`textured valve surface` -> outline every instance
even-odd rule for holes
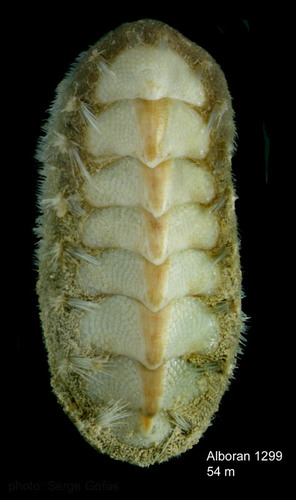
[[[231,158],[233,151],[234,129],[231,101],[223,73],[208,53],[165,24],[150,19],[123,25],[107,35],[81,57],[67,78],[60,84],[45,135],[40,144],[38,157],[43,164],[41,189],[39,201],[42,213],[37,224],[40,237],[38,290],[43,328],[54,390],[63,407],[85,438],[97,449],[115,458],[143,466],[163,461],[192,447],[208,426],[232,375],[242,326],[239,252],[234,205],[235,196],[231,178]]]

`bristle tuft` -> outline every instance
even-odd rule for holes
[[[84,103],[81,104],[82,115],[83,117],[92,128],[100,135],[102,135],[102,131],[99,128],[94,115],[93,114],[90,110],[88,106]]]
[[[191,428],[191,424],[180,414],[176,411],[170,411],[169,414],[171,418],[171,422],[172,424],[177,426],[178,427],[184,432],[188,432]]]
[[[71,308],[89,312],[89,311],[93,311],[97,306],[97,303],[89,301],[85,301],[77,298],[69,298],[68,303],[68,304]]]
[[[97,422],[101,428],[105,428],[120,424],[119,421],[131,415],[131,413],[127,409],[127,403],[123,403],[121,399],[117,401],[112,401],[109,403],[102,409],[97,418]]]
[[[100,375],[110,375],[108,368],[112,366],[112,361],[110,361],[109,357],[94,357],[90,358],[73,356],[70,359],[70,366],[73,372],[77,374],[84,380],[89,384],[92,380],[97,384],[100,380]]]
[[[83,260],[92,264],[99,265],[99,260],[94,256],[86,252],[86,251],[79,247],[74,245],[69,245],[66,252],[71,257],[76,259]]]

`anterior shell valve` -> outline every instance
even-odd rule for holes
[[[98,450],[114,458],[142,466],[164,461],[185,451],[194,445],[208,426],[232,375],[242,328],[241,297],[241,277],[231,167],[235,129],[230,95],[221,69],[207,52],[162,22],[147,19],[123,25],[100,40],[81,57],[71,72],[59,86],[45,135],[40,141],[37,156],[43,165],[38,232],[41,237],[38,254],[39,268],[38,295],[53,388],[62,406],[87,441]]]

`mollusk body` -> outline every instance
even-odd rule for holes
[[[38,156],[43,164],[39,226],[40,237],[38,290],[43,328],[54,390],[63,407],[85,438],[96,448],[114,458],[144,466],[163,461],[192,447],[208,426],[232,375],[242,324],[240,304],[241,278],[231,169],[234,129],[231,101],[223,73],[210,55],[170,27],[157,21],[146,20],[123,25],[106,36],[80,57],[73,70],[60,85],[47,127],[46,136],[41,140]]]

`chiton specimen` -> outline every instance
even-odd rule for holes
[[[243,321],[241,310],[241,275],[231,167],[235,131],[230,94],[222,71],[210,55],[169,26],[153,19],[123,25],[107,35],[80,57],[70,73],[60,85],[37,155],[43,166],[39,201],[41,212],[38,222],[40,241],[38,253],[39,273],[38,290],[41,316],[48,355],[53,389],[64,409],[87,441],[97,449],[113,458],[144,466],[164,461],[192,447],[208,426],[229,383],[236,361]]]

